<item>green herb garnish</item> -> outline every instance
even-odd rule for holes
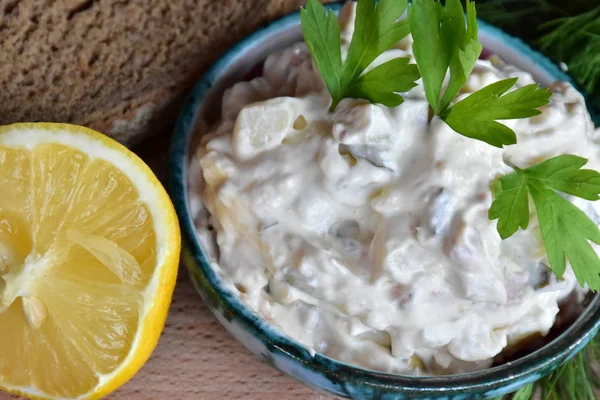
[[[568,73],[588,92],[592,104],[596,105],[596,111],[600,111],[600,3],[596,0],[485,0],[478,5],[478,11],[482,18],[496,25],[514,35],[519,36],[542,51],[557,62],[564,62],[568,67]]]
[[[477,40],[478,33],[475,6],[472,1],[467,0],[467,10],[466,25],[462,6],[459,0],[447,0],[445,6],[435,0],[414,0],[409,10],[409,20],[413,41],[413,52],[424,83],[426,96],[434,112],[442,118],[453,130],[462,135],[483,141],[497,147],[516,143],[516,136],[513,130],[495,120],[517,119],[530,117],[541,113],[537,108],[548,103],[551,93],[537,85],[529,85],[504,94],[518,82],[516,78],[505,79],[483,88],[450,107],[450,103],[457,95],[468,79],[482,50],[482,46]],[[449,72],[448,84],[444,90],[443,82]]]
[[[520,389],[512,395],[512,400],[529,400],[533,394],[533,393],[535,389],[534,384],[528,384]]]
[[[561,155],[526,169],[521,169],[514,166],[515,171],[494,182],[493,189],[495,199],[489,210],[489,219],[498,219],[497,229],[501,237],[505,239],[513,235],[519,227],[526,230],[529,222],[529,197],[531,197],[536,209],[540,228],[545,245],[550,267],[559,278],[563,276],[566,266],[566,258],[568,258],[578,281],[582,286],[587,283],[591,290],[600,291],[600,259],[588,241],[600,244],[600,231],[597,225],[582,211],[557,192],[561,192],[592,201],[599,199],[600,189],[600,172],[580,168],[588,162],[585,158],[572,155]]]
[[[440,115],[449,105],[464,85],[482,51],[482,46],[477,40],[478,33],[477,28],[475,7],[473,2],[467,1],[467,27],[465,21],[463,8],[459,0],[447,0],[445,7],[435,0],[414,0],[408,11],[408,15],[411,33],[413,38],[413,53],[423,80],[427,99],[436,114]],[[450,74],[447,88],[442,92],[443,83],[449,69]]]
[[[510,78],[493,83],[470,95],[453,106],[442,112],[441,117],[452,129],[461,134],[468,137],[481,140],[497,147],[518,142],[514,131],[495,120],[526,118],[541,114],[537,108],[547,104],[552,94],[548,89],[539,89],[537,84],[531,84],[505,94],[516,83],[518,78]]]
[[[381,103],[390,107],[398,106],[404,101],[398,92],[405,92],[416,86],[415,82],[419,77],[418,68],[413,64],[408,64],[409,58],[397,58],[382,64],[368,72],[364,73],[367,67],[381,54],[409,34],[408,22],[404,21],[397,21],[406,9],[407,0],[382,0],[377,4],[376,0],[362,0],[357,5],[354,31],[346,59],[342,63],[340,29],[338,20],[331,10],[328,14],[323,5],[316,0],[309,0],[305,9],[300,11],[301,28],[306,43],[332,99],[330,110],[332,112],[343,98],[362,98],[374,103]]]
[[[534,383],[524,386],[512,395],[503,397],[504,399],[519,400],[598,400],[597,394],[600,389],[600,372],[597,367],[600,360],[600,336],[596,336],[583,350],[579,352],[571,359],[547,376]]]

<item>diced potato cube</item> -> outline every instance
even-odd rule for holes
[[[243,108],[239,114],[234,127],[233,141],[235,154],[242,159],[248,159],[254,157],[262,152],[273,148],[279,145],[288,134],[294,130],[293,125],[295,120],[302,112],[303,106],[300,99],[285,97],[268,100],[253,104]]]

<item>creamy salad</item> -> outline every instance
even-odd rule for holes
[[[416,375],[433,375],[466,372],[490,367],[498,355],[532,336],[546,335],[555,323],[561,305],[566,301],[580,301],[585,291],[579,287],[570,268],[560,280],[549,271],[533,208],[529,228],[502,242],[487,213],[492,201],[490,185],[496,177],[512,172],[507,162],[526,167],[559,154],[572,153],[591,159],[585,168],[600,169],[598,137],[580,94],[566,82],[554,83],[552,100],[539,116],[506,122],[518,135],[518,144],[499,149],[456,133],[437,117],[432,118],[421,84],[403,95],[405,102],[395,109],[354,99],[344,99],[333,113],[328,113],[330,98],[304,44],[298,44],[269,56],[261,77],[234,85],[223,97],[221,122],[204,138],[192,162],[190,174],[191,199],[200,238],[212,259],[214,268],[250,308],[291,337],[313,350],[348,363],[380,371]],[[491,83],[509,77],[519,77],[517,88],[534,82],[531,75],[494,57],[478,62],[458,100]],[[354,4],[350,3],[340,13],[344,53],[353,33]],[[371,68],[395,57],[412,57],[410,36],[376,59]],[[598,204],[568,197],[598,223]]]

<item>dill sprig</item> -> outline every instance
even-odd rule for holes
[[[513,394],[504,399],[517,400],[594,400],[600,398],[600,336],[596,336],[586,347],[571,359],[549,375],[534,383],[526,386],[522,388]]]
[[[568,67],[569,73],[579,85],[590,94],[590,101],[600,113],[600,6],[597,1],[591,0],[480,0],[478,7],[478,13],[480,17],[504,29],[514,35],[519,36],[542,51],[556,62],[564,62]]]
[[[574,16],[564,17],[548,21],[540,26],[541,29],[548,30],[537,42],[540,48],[546,52],[552,51],[558,58],[569,61],[568,65],[571,74],[578,79],[590,94],[597,90],[600,77],[600,6],[594,9]]]

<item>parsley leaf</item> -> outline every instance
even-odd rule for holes
[[[521,174],[515,172],[505,176],[494,182],[492,189],[495,198],[489,210],[488,215],[491,220],[498,219],[497,229],[502,239],[506,239],[514,234],[518,228],[527,229],[529,222],[529,214],[528,191],[526,183]]]
[[[342,60],[341,55],[341,34],[339,24],[335,13],[330,10],[328,14],[323,6],[315,0],[309,0],[305,9],[300,10],[301,28],[305,41],[325,84],[333,98],[339,98],[341,91]]]
[[[587,159],[574,155],[563,155],[545,161],[535,166],[528,168],[529,173],[545,183],[549,187],[568,194],[588,200],[593,201],[600,199],[600,175],[596,170],[580,169],[587,163]]]
[[[588,162],[585,158],[572,155],[561,155],[526,169],[514,167],[515,171],[497,180],[492,187],[495,197],[488,215],[491,220],[498,219],[497,229],[503,239],[512,236],[519,227],[526,230],[529,220],[529,195],[534,203],[550,267],[557,276],[561,277],[564,273],[568,258],[579,283],[583,286],[586,282],[592,291],[600,291],[600,259],[588,241],[600,244],[600,231],[597,225],[582,211],[558,193],[558,191],[589,200],[598,200],[600,192],[600,172],[580,168]]]
[[[511,129],[495,120],[526,118],[542,113],[536,109],[548,103],[551,93],[548,89],[540,88],[535,84],[525,86],[505,94],[517,82],[518,78],[510,78],[493,83],[470,95],[443,112],[440,116],[452,129],[464,136],[484,141],[497,147],[516,143],[516,135]]]
[[[402,14],[406,8],[407,0],[381,0],[377,6],[375,0],[362,0],[357,3],[354,31],[345,63],[342,78],[342,82],[347,85],[357,79],[360,75],[379,55],[392,46],[409,33],[407,21],[396,21]]]
[[[451,103],[465,84],[475,65],[482,51],[482,46],[477,40],[478,33],[475,4],[470,0],[466,0],[466,23],[460,0],[447,0],[444,6],[436,0],[414,0],[409,8],[409,22],[413,40],[413,51],[423,82],[427,99],[436,115],[440,116],[451,128],[461,135],[483,141],[497,147],[516,143],[516,134],[509,128],[496,120],[525,118],[540,114],[538,108],[548,103],[551,93],[546,89],[539,89],[537,85],[529,85],[504,94],[517,83],[517,79],[506,79],[490,85],[472,94],[450,108]],[[444,81],[448,75],[447,84],[444,89]]]
[[[361,0],[357,3],[354,31],[345,61],[342,64],[340,31],[339,24],[333,12],[327,13],[323,5],[316,0],[308,0],[307,5],[300,13],[302,34],[332,99],[330,111],[334,110],[338,103],[344,98],[363,98],[374,103],[381,103],[390,107],[399,105],[403,99],[396,93],[408,91],[415,86],[414,81],[419,78],[417,66],[407,64],[409,59],[392,59],[363,75],[366,68],[381,54],[409,33],[408,21],[397,21],[406,8],[407,0]],[[383,84],[387,79],[387,85]]]
[[[562,276],[565,270],[566,264],[565,257],[569,259],[578,281],[583,286],[586,282],[592,290],[596,291],[600,289],[600,260],[588,240],[600,245],[600,231],[597,225],[587,217],[585,213],[557,193],[538,182],[533,182],[528,185],[530,194],[533,199],[536,209],[542,234],[544,241],[550,266],[557,276]]]
[[[445,6],[434,0],[414,0],[409,8],[408,17],[413,40],[412,48],[418,67],[423,79],[427,99],[436,114],[440,114],[451,102],[465,83],[483,49],[477,41],[477,28],[474,2],[467,0],[467,24],[465,28],[465,20],[462,6],[459,0],[447,0]],[[447,73],[450,68],[450,75],[448,84],[442,96],[442,86]]]
[[[455,40],[453,52],[449,67],[450,71],[450,79],[441,101],[442,110],[446,108],[456,96],[460,90],[465,84],[474,67],[474,66],[482,51],[482,45],[477,41],[478,37],[478,31],[476,19],[475,3],[467,0],[467,31],[464,33],[464,27],[462,7],[458,7],[459,2],[447,2],[446,8],[449,12],[448,22],[442,22],[442,26],[453,24],[452,26],[450,37],[459,38],[462,36],[462,42]]]
[[[416,65],[412,64],[408,64],[409,60],[405,58],[395,58],[377,67],[366,73],[357,79],[354,84],[347,89],[346,96],[354,98],[369,98],[375,102],[385,104],[391,107],[399,106],[403,101],[403,98],[396,93],[408,90],[416,85],[415,81],[420,77]]]

